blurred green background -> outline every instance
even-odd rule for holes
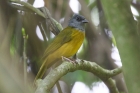
[[[26,92],[30,93],[33,90],[31,86],[34,78],[38,71],[41,64],[40,60],[46,48],[55,36],[52,32],[55,32],[57,28],[52,30],[52,25],[49,19],[46,19],[40,16],[36,13],[27,7],[17,3],[13,3],[7,0],[0,0],[0,93],[17,93]],[[115,63],[121,62],[119,56],[116,46],[117,45],[114,37],[108,25],[108,21],[106,20],[104,12],[101,4],[101,0],[21,0],[28,3],[41,10],[40,7],[47,7],[50,13],[52,18],[54,18],[57,22],[61,23],[62,27],[65,28],[68,24],[69,20],[74,13],[78,13],[84,16],[90,22],[86,26],[86,37],[82,45],[77,54],[78,58],[95,62],[104,68],[109,69],[113,69],[119,66]],[[71,93],[73,87],[77,81],[83,82],[87,86],[89,87],[90,92],[85,93],[93,93],[93,87],[98,85],[94,84],[101,82],[99,78],[95,76],[91,73],[83,71],[74,71],[76,72],[71,72],[64,76],[60,80],[60,85],[63,91],[64,87],[64,93]],[[126,2],[130,2],[130,6],[135,20],[139,19],[140,2],[136,2],[135,0],[126,0]],[[123,81],[123,76],[120,74],[112,78],[116,81],[117,88],[121,91],[127,93],[126,85]],[[57,93],[53,87],[52,92]],[[26,91],[24,88],[27,84]],[[76,89],[80,91],[80,88]],[[72,93],[77,93],[73,91]],[[115,58],[117,59],[112,59]],[[120,64],[122,63],[117,63]]]

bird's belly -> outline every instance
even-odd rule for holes
[[[56,51],[55,52],[54,56],[55,55],[59,55],[57,56],[58,58],[62,56],[67,57],[71,57],[72,56],[77,52],[81,45],[84,39],[84,33],[82,32],[80,32],[74,36],[72,40],[68,42],[63,45]]]

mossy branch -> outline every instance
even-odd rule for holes
[[[51,88],[52,88],[57,81],[63,76],[69,72],[72,72],[78,70],[82,70],[93,73],[95,75],[99,77],[108,87],[111,93],[119,93],[114,81],[113,80],[111,77],[116,75],[122,72],[122,68],[117,68],[113,70],[108,70],[101,67],[94,62],[87,61],[83,60],[80,61],[76,63],[78,64],[74,64],[70,62],[64,62],[59,66],[50,72],[43,80],[39,79],[37,82],[37,88],[35,93],[49,93]]]

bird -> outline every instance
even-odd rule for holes
[[[61,31],[60,32],[53,40],[48,46],[45,51],[43,57],[42,56],[43,63],[40,68],[34,80],[35,81],[40,78],[42,78],[48,68],[51,66],[57,61],[62,59],[62,57],[64,57],[68,58],[76,54],[76,53],[82,44],[85,37],[85,23],[88,23],[88,20],[83,16],[79,14],[74,14],[70,20],[69,21],[68,26]]]

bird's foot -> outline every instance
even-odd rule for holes
[[[65,61],[66,61],[70,62],[74,64],[77,63],[75,59],[69,58],[62,56],[62,60]]]

